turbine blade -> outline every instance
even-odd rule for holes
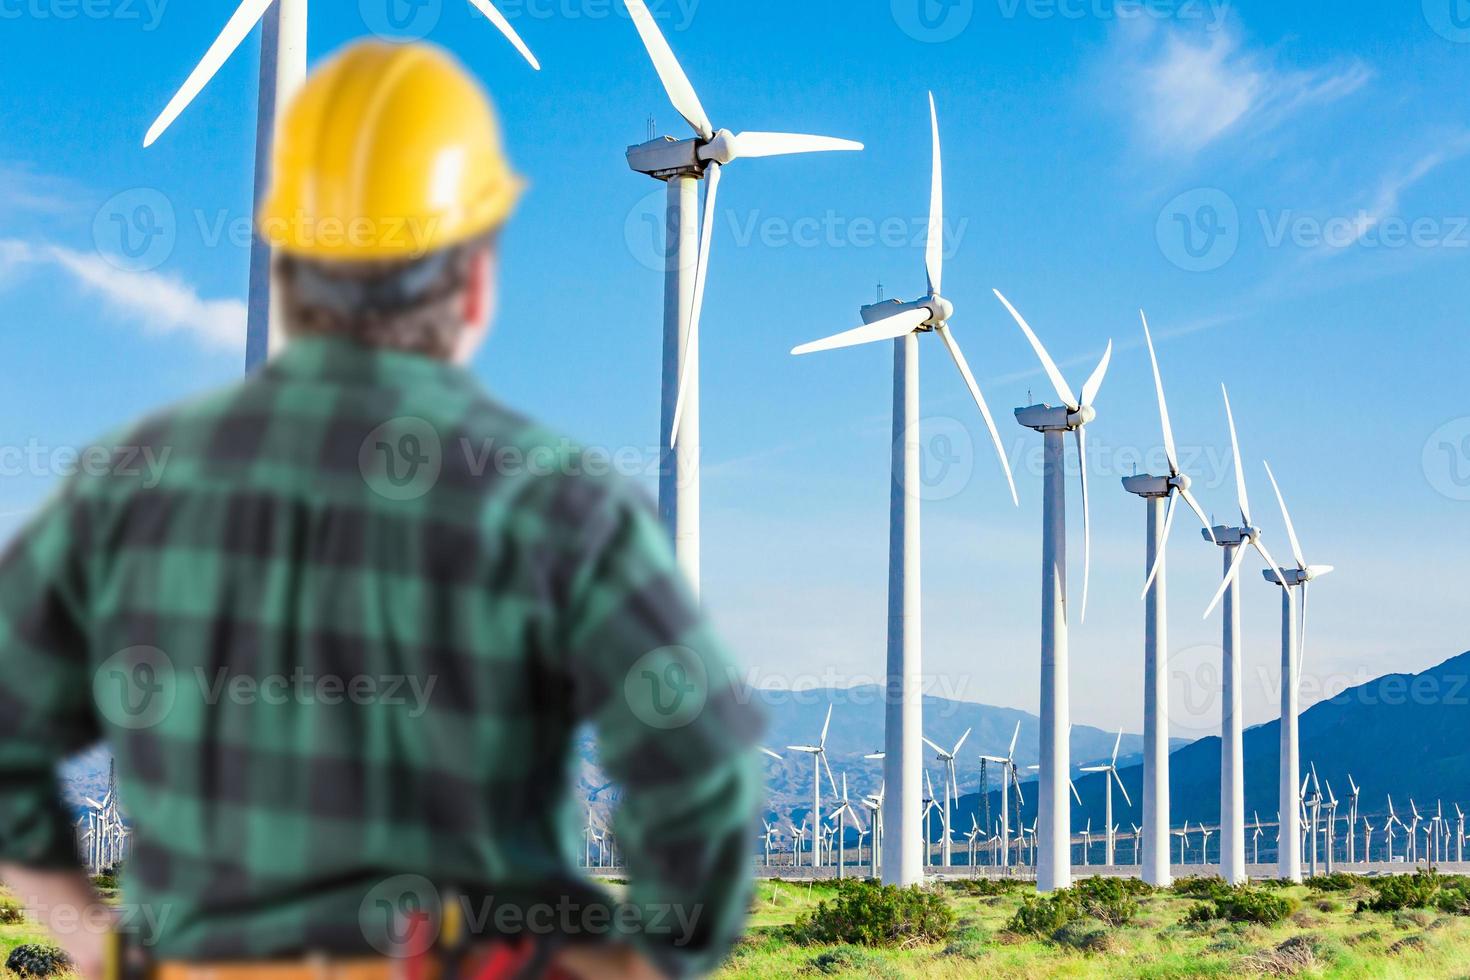
[[[1021,723],[1018,721],[1014,730],[1012,740],[1011,739],[1006,762],[1013,758],[1016,744],[1019,734]]]
[[[1140,312],[1152,368],[1162,428],[1165,454],[1173,476],[1179,475],[1180,471],[1174,438],[1163,387],[1160,370],[1146,315],[1141,309]]]
[[[1235,424],[1227,390],[1222,382],[1222,391],[1224,398],[1231,438],[1239,507],[1243,521],[1247,526],[1252,524],[1248,497]]]
[[[791,352],[794,356],[855,346],[869,343],[896,339],[907,335],[929,320],[934,314],[926,308],[904,311],[863,326],[794,348]]]
[[[1079,794],[1074,782],[1069,778],[1069,785],[1072,795],[1079,806],[1081,806],[1082,802]]]
[[[781,760],[782,756],[776,752],[761,745],[758,750],[774,759]]]
[[[1079,468],[1082,502],[1082,521],[1084,541],[1084,560],[1082,602],[1079,622],[1085,624],[1089,594],[1091,549],[1090,504],[1087,470],[1085,426],[1079,426],[1075,431],[1079,460]]]
[[[1113,768],[1112,776],[1115,780],[1126,801],[1131,808],[1132,805],[1131,800],[1117,770]]]
[[[1069,409],[1075,411],[1081,407],[1075,395],[1051,357],[1026,321],[1004,295],[997,290],[992,291],[1007,309],[1023,332],[1039,359],[1058,396]]]
[[[1279,504],[1283,517],[1293,556],[1297,562],[1299,568],[1305,570],[1307,567],[1295,529],[1278,483],[1268,462],[1263,462]]]
[[[939,295],[942,289],[944,215],[942,161],[939,128],[934,97],[932,91],[928,94],[931,112],[932,146],[931,195],[925,259],[929,290],[932,295]]]
[[[1177,501],[1181,491],[1171,493],[1160,543],[1153,565],[1150,570],[1140,598],[1146,598],[1154,582],[1165,563],[1166,550],[1177,506]]]
[[[1014,503],[1017,507],[1019,503],[1015,482],[1003,444],[995,422],[986,402],[966,360],[950,331],[947,323],[940,325],[938,332],[957,366],[979,409],[988,429],[1007,480]]]
[[[1213,528],[1209,518],[1193,495],[1189,490],[1180,488],[1178,492],[1182,495],[1185,501],[1196,514],[1201,521],[1212,543],[1218,544],[1215,538]]]
[[[965,732],[956,744],[951,754],[952,758],[958,755],[964,743],[968,738],[972,732],[972,728],[967,728]]]
[[[821,152],[860,151],[864,149],[864,143],[845,139],[813,135],[767,132],[745,132],[729,137],[729,144],[734,154],[733,158],[760,158]]]
[[[1114,748],[1112,752],[1111,759],[1112,764],[1116,764],[1121,744],[1121,740],[1123,736],[1123,730],[1120,728],[1117,735]]]
[[[1247,550],[1243,544],[1235,549],[1235,553],[1228,571],[1216,592],[1203,617],[1208,619],[1222,599],[1229,586],[1238,579],[1243,561]]]
[[[203,57],[148,130],[143,145],[148,148],[161,136],[208,83],[261,19],[273,0],[243,0]]]
[[[670,437],[670,445],[676,447],[689,384],[698,359],[700,328],[709,265],[710,251],[715,219],[717,194],[723,168],[717,163],[711,163],[707,170],[707,183],[694,290],[688,324],[685,329],[685,343]]]
[[[1089,406],[1093,404],[1105,377],[1112,357],[1113,346],[1111,338],[1099,363],[1092,374],[1084,384],[1081,395],[1082,404]]]
[[[692,85],[643,0],[623,0],[673,106],[702,139],[709,140],[714,137],[715,131]]]
[[[921,736],[922,742],[935,751],[941,757],[945,755],[945,753],[943,749],[931,740],[925,736]]]
[[[1252,544],[1268,564],[1274,576],[1283,588],[1289,588],[1279,567],[1267,548],[1257,539],[1252,539]]]
[[[829,779],[834,797],[838,797],[838,791],[836,782],[829,765],[825,752],[822,752],[819,757],[821,759],[823,768]]]
[[[829,707],[823,727],[818,745],[824,748],[827,737],[834,706],[829,704]]]
[[[540,63],[504,15],[488,0],[470,0],[471,4],[496,26],[496,27],[535,70],[539,71],[541,67]]]

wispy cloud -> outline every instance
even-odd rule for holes
[[[1402,195],[1438,168],[1470,153],[1470,132],[1462,132],[1434,149],[1421,155],[1407,166],[1390,172],[1381,179],[1368,206],[1363,209],[1355,221],[1354,237],[1342,247],[1328,247],[1326,254],[1340,254],[1345,247],[1358,244],[1385,220],[1400,213]]]
[[[1263,133],[1277,128],[1308,109],[1341,100],[1364,86],[1373,75],[1369,67],[1355,59],[1329,66],[1303,69],[1279,66],[1268,52],[1249,49],[1228,29],[1195,34],[1178,28],[1147,26],[1117,33],[1117,62],[1112,69],[1125,78],[1137,78],[1142,84],[1121,86],[1132,97],[1127,107],[1152,150],[1166,154],[1193,154],[1233,133]]]
[[[27,163],[0,160],[0,215],[21,212],[55,217],[79,213],[78,201],[87,199],[87,195],[80,185],[66,177],[39,173]]]
[[[207,349],[217,351],[242,351],[246,329],[246,305],[237,299],[203,299],[194,288],[178,278],[156,272],[136,272],[118,268],[96,253],[81,252],[58,246],[0,238],[0,282],[31,267],[44,267],[59,271],[77,285],[102,299],[114,312],[153,336],[185,335]]]

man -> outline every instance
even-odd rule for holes
[[[760,724],[677,570],[661,529],[638,493],[594,474],[596,459],[491,402],[461,366],[482,342],[495,298],[496,234],[520,194],[485,95],[446,54],[428,46],[354,45],[316,72],[282,118],[273,190],[259,223],[278,253],[277,283],[291,337],[283,352],[246,382],[149,419],[115,441],[114,465],[73,477],[10,546],[0,574],[0,871],[89,977],[103,976],[104,942],[85,910],[97,900],[77,866],[75,828],[56,797],[55,763],[100,738],[111,744],[132,829],[121,921],[130,969],[145,957],[160,977],[594,976],[687,975],[714,967],[745,917],[757,790],[751,747]],[[577,729],[593,724],[605,768],[625,788],[614,829],[632,883],[616,905],[577,874],[584,816],[570,789]],[[167,464],[148,479],[124,462],[143,451]]]

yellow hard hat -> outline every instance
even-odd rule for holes
[[[525,186],[506,160],[498,122],[484,90],[449,53],[431,45],[369,41],[350,45],[313,73],[289,104],[277,128],[272,188],[257,219],[261,235],[268,244],[289,254],[330,261],[407,260],[472,239],[504,223]]]

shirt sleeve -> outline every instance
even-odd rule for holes
[[[74,868],[79,864],[74,829],[59,797],[56,767],[64,757],[98,740],[100,734],[93,708],[93,676],[89,667],[84,590],[84,562],[79,543],[83,531],[82,506],[64,491],[19,533],[0,558],[0,860],[41,868]]]
[[[641,496],[613,491],[590,523],[593,541],[573,585],[567,649],[579,714],[595,723],[602,764],[624,790],[614,826],[630,879],[626,910],[641,926],[631,937],[668,975],[684,976],[712,971],[741,933],[750,901],[754,831],[761,794],[760,768],[753,748],[764,722],[734,664],[711,629],[677,565],[662,528]]]

